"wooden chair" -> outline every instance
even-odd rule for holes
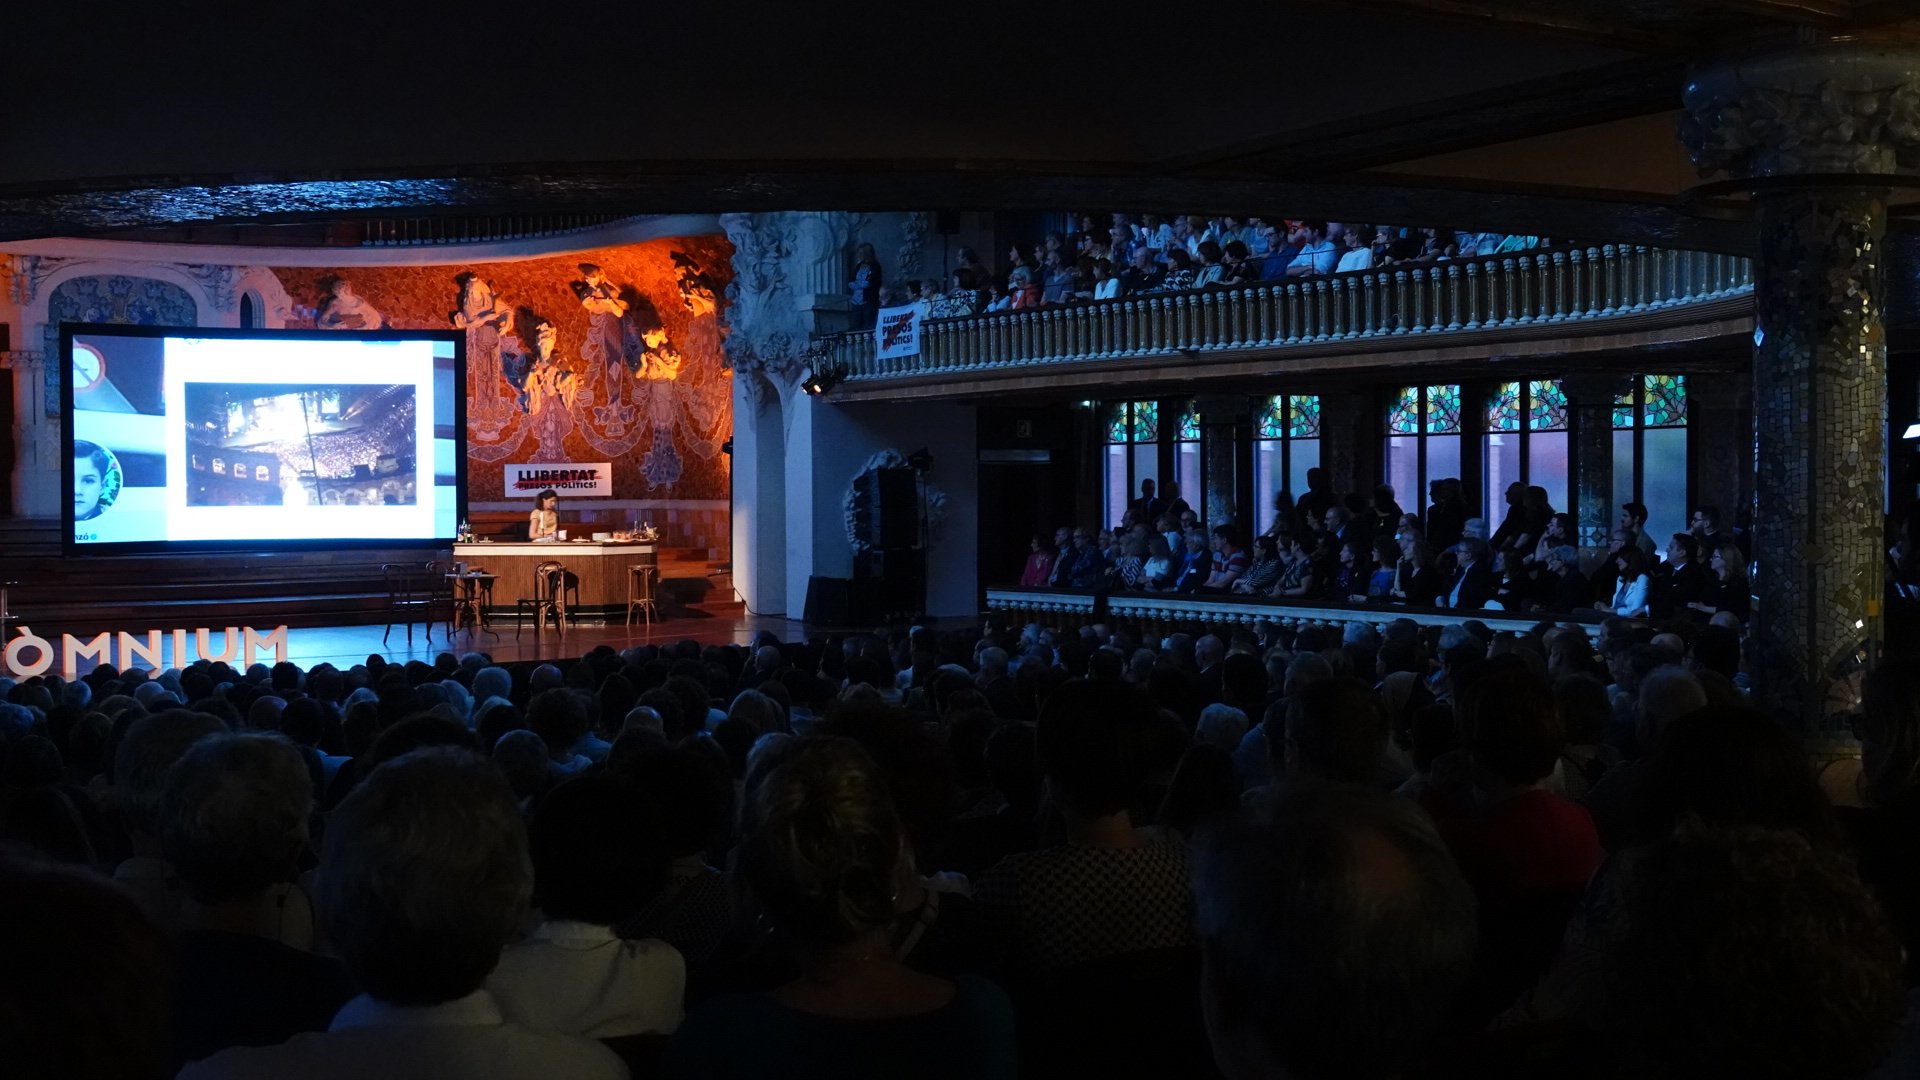
[[[388,596],[388,619],[382,641],[384,647],[395,624],[404,624],[410,648],[412,643],[412,628],[415,621],[423,622],[427,641],[431,643],[433,619],[433,593],[437,583],[429,581],[421,563],[386,563],[381,566]]]
[[[524,616],[530,609],[534,616],[536,635],[541,632],[550,616],[562,634],[565,630],[568,613],[567,602],[569,591],[576,607],[578,602],[577,579],[572,579],[564,564],[554,560],[547,560],[534,567],[534,596],[517,598],[516,607],[516,637],[520,634]]]
[[[659,615],[655,589],[659,568],[655,565],[636,565],[629,568],[629,596],[626,623],[631,626],[636,608],[641,611],[647,626]]]
[[[431,621],[437,613],[443,616],[449,641],[456,630],[455,622],[461,583],[447,576],[455,572],[455,562],[451,560],[432,560],[424,565],[425,582],[430,598],[427,607],[427,618]]]

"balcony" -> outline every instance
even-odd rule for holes
[[[1726,254],[1609,244],[1561,247],[1250,285],[1164,293],[923,322],[919,356],[878,359],[871,331],[825,336],[815,344],[844,377],[840,396],[857,399],[907,384],[1044,375],[1048,378],[1154,368],[1168,357],[1242,359],[1357,351],[1382,352],[1606,335],[1698,324],[1716,324],[1751,316],[1751,260]]]
[[[1405,618],[1423,626],[1446,626],[1473,618],[1496,632],[1524,634],[1545,618],[1558,623],[1598,624],[1607,613],[1584,611],[1572,614],[1509,613],[1497,610],[1460,610],[1399,605],[1368,605],[1242,596],[1057,589],[1041,587],[989,586],[985,591],[985,608],[1022,621],[1075,623],[1102,620],[1138,629],[1167,630],[1196,625],[1235,628],[1266,622],[1289,628],[1316,626],[1343,627],[1352,621],[1379,628]]]

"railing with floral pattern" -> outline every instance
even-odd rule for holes
[[[1555,248],[1367,270],[1311,278],[1174,292],[923,321],[918,356],[876,358],[875,334],[864,331],[823,337],[815,344],[846,381],[858,381],[973,372],[1073,362],[1257,349],[1308,348],[1339,342],[1480,333],[1601,322],[1751,294],[1751,261],[1735,255],[1606,244]]]

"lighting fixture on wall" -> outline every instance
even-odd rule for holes
[[[819,367],[809,367],[803,375],[799,385],[806,394],[817,396],[827,393],[845,377],[845,371],[836,365],[827,365]]]

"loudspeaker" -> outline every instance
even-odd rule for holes
[[[813,576],[809,580],[803,619],[809,623],[833,626],[850,625],[851,580]]]
[[[868,546],[877,550],[903,550],[917,547],[919,542],[920,514],[918,480],[913,470],[904,468],[885,468],[864,473],[856,480],[855,523],[857,533]]]

